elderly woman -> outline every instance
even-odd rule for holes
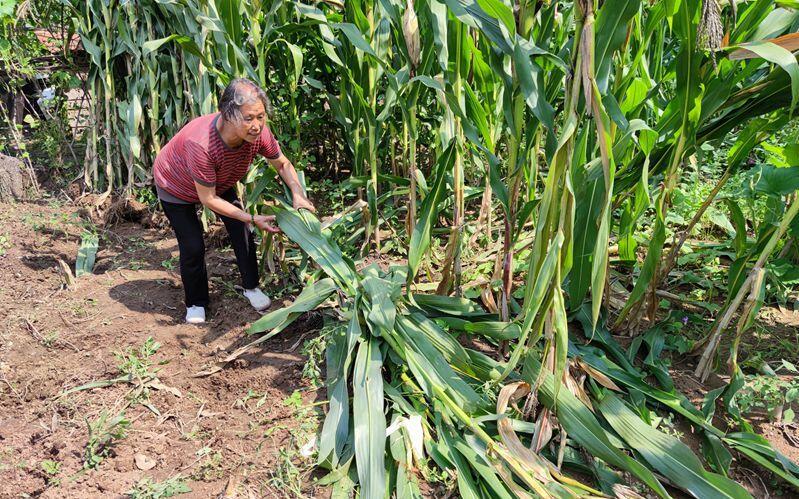
[[[272,302],[258,287],[259,281],[256,248],[250,224],[268,232],[277,232],[273,217],[250,214],[243,210],[234,185],[244,177],[257,154],[264,155],[293,193],[294,208],[315,211],[313,204],[305,197],[293,165],[282,153],[275,138],[265,123],[268,100],[264,91],[252,81],[243,78],[234,80],[226,87],[219,102],[219,112],[196,118],[183,127],[158,154],[154,164],[154,178],[159,199],[176,236],[180,255],[180,271],[185,294],[186,322],[196,324],[205,322],[205,310],[209,302],[208,283],[204,255],[203,228],[197,214],[197,202],[221,216],[231,241],[242,280],[243,294],[257,311],[268,308]]]

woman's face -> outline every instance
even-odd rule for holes
[[[241,118],[231,122],[238,137],[248,142],[254,142],[261,133],[265,125],[266,113],[262,102],[259,100],[254,103],[246,104],[242,105],[240,109],[241,113]]]

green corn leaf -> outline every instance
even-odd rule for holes
[[[322,23],[327,23],[327,18],[321,10],[314,6],[310,5],[297,1],[294,4],[297,10],[301,15]]]
[[[627,354],[613,338],[610,331],[601,322],[594,327],[591,322],[590,311],[590,306],[586,304],[578,310],[575,318],[580,322],[583,327],[583,336],[591,343],[597,342],[612,357],[614,362],[620,366],[628,373],[635,376],[642,376],[642,374],[628,359]]]
[[[503,499],[512,497],[508,492],[507,488],[497,476],[493,467],[487,456],[485,444],[470,435],[466,435],[463,439],[453,438],[454,442],[453,446],[466,460],[469,464],[479,475],[484,482],[489,497]]]
[[[500,0],[477,0],[477,2],[487,14],[501,21],[507,30],[512,38],[516,32],[516,23],[512,9]]]
[[[638,453],[651,465],[678,487],[701,499],[710,497],[751,498],[750,494],[740,485],[724,476],[706,471],[697,457],[687,446],[674,437],[661,432],[645,423],[618,398],[611,393],[607,393],[599,404],[599,410],[617,433]]]
[[[727,477],[732,460],[732,455],[723,444],[719,437],[706,432],[703,434],[702,447],[702,452],[710,466],[717,472]]]
[[[472,370],[476,373],[478,379],[483,380],[498,380],[503,366],[503,365],[490,357],[480,352],[471,349],[467,349],[467,353],[469,356]],[[508,379],[518,379],[515,372]]]
[[[609,120],[601,104],[597,104],[599,116],[595,117],[596,121],[603,124],[603,129],[598,131],[598,142],[599,142],[605,182],[605,194],[603,198],[603,205],[599,217],[599,225],[593,253],[591,276],[592,322],[595,326],[598,320],[608,271],[609,259],[608,249],[611,226],[614,181],[616,168],[614,159],[612,155],[611,139],[609,131]],[[601,102],[598,90],[595,83],[592,88],[595,102]]]
[[[92,39],[81,32],[81,42],[83,46],[90,56],[92,61],[96,66],[100,67],[102,64],[102,50]]]
[[[445,88],[442,82],[431,77],[426,75],[418,75],[408,81],[411,83],[415,82],[419,82],[430,89],[437,90],[444,92]]]
[[[251,188],[247,194],[246,199],[246,207],[248,208],[255,205],[260,201],[265,190],[276,181],[272,175],[265,173],[261,174],[255,182],[251,184]]]
[[[441,425],[438,432],[441,438],[438,442],[437,449],[452,464],[456,471],[458,490],[460,496],[465,499],[480,499],[479,485],[472,474],[470,463],[459,453],[454,449],[453,444],[456,442],[451,434],[452,430],[445,425]]]
[[[474,91],[468,83],[464,80],[464,88],[466,92],[465,114],[468,118],[476,127],[486,147],[490,152],[494,152],[494,146],[492,134],[487,119],[486,113]]]
[[[143,112],[141,104],[141,100],[138,94],[134,93],[132,97],[131,102],[128,108],[127,117],[127,138],[129,146],[134,158],[138,159],[141,155],[141,142],[139,138],[139,129],[141,125]]]
[[[330,26],[341,31],[354,47],[376,58],[378,57],[371,45],[365,40],[363,35],[356,25],[349,23],[331,23]]]
[[[513,49],[509,39],[510,33],[500,21],[497,17],[486,12],[480,4],[485,2],[487,6],[491,7],[490,3],[496,6],[496,11],[491,13],[501,16],[503,20],[507,18],[507,14],[500,13],[506,10],[492,2],[485,0],[478,1],[474,0],[443,0],[452,14],[465,24],[479,30],[499,48],[504,54],[510,54]]]
[[[625,386],[640,393],[653,400],[663,404],[671,410],[680,414],[696,425],[717,436],[724,436],[723,432],[709,424],[705,419],[702,413],[695,408],[686,397],[678,392],[659,389],[652,386],[645,382],[642,374],[633,373],[623,369],[603,356],[599,356],[586,350],[578,350],[574,353],[579,355],[581,360],[608,377],[620,386]]]
[[[385,279],[380,278],[375,275],[369,275],[361,280],[365,295],[369,301],[367,318],[367,322],[372,333],[376,336],[391,332],[394,328],[394,324],[397,312],[394,302],[397,298],[392,294],[392,288],[399,290],[399,286],[393,286],[391,282]]]
[[[382,368],[383,362],[378,339],[368,338],[359,345],[353,373],[353,417],[355,457],[361,496],[368,498],[383,498],[386,490],[386,472],[384,461],[386,442],[386,422],[384,412]]]
[[[453,369],[442,354],[429,340],[420,328],[404,316],[400,316],[397,321],[396,338],[403,350],[408,366],[422,389],[432,398],[436,397],[434,386],[444,391],[466,411],[471,412],[487,403]]]
[[[441,314],[460,317],[472,317],[486,314],[471,300],[459,297],[428,294],[412,294],[413,302],[428,313]]]
[[[533,323],[544,301],[544,297],[549,290],[549,285],[556,272],[556,266],[558,262],[558,256],[563,240],[563,235],[560,231],[550,245],[540,271],[536,277],[528,276],[527,289],[527,294],[522,312],[524,319],[519,340],[499,380],[505,379],[516,366],[521,359],[523,351],[527,348],[528,336],[532,328]]]
[[[593,252],[599,227],[597,221],[601,212],[605,189],[604,188],[604,178],[590,179],[586,170],[583,166],[576,166],[573,170],[572,182],[575,187],[575,226],[582,229],[574,232],[573,249],[573,266],[569,274],[569,281],[568,285],[570,310],[577,310],[582,303],[590,287]],[[578,147],[585,147],[586,134],[581,134],[578,140]]]
[[[737,256],[742,256],[745,250],[747,238],[746,223],[743,213],[737,201],[726,197],[725,201],[730,212],[730,216],[733,226],[735,229],[735,235],[732,243]]]
[[[635,199],[633,203],[628,200],[625,204],[625,209],[620,223],[619,234],[619,254],[622,259],[631,261],[635,260],[635,250],[637,243],[633,237],[638,221],[650,204],[648,170],[649,172],[649,159],[648,155],[644,162],[639,182],[635,185]]]
[[[442,71],[447,71],[449,56],[449,45],[447,41],[448,35],[448,28],[447,24],[448,12],[447,6],[440,0],[430,0],[428,4],[433,42],[438,64]]]
[[[727,434],[722,440],[733,449],[738,451],[754,462],[760,465],[784,479],[794,487],[799,489],[799,467],[785,456],[775,450],[767,440],[761,436],[753,433],[745,432]]]
[[[555,353],[554,372],[554,399],[558,401],[558,395],[562,382],[563,375],[566,370],[568,351],[569,334],[565,306],[563,296],[558,282],[553,295],[553,340]]]
[[[359,279],[357,274],[349,263],[344,258],[339,247],[322,233],[321,226],[317,218],[311,213],[304,210],[299,212],[290,208],[277,209],[276,219],[281,229],[289,238],[300,246],[322,269],[329,277],[333,279],[338,287],[349,296],[353,296]]]
[[[613,53],[621,46],[627,35],[627,25],[638,12],[641,0],[623,0],[625,1],[604,3],[597,13],[596,26],[595,57],[596,77],[597,85],[603,94],[607,92],[609,77],[611,71]]]
[[[528,106],[539,121],[550,130],[553,130],[554,122],[554,110],[550,104],[546,101],[546,96],[539,86],[541,73],[541,68],[530,60],[529,52],[523,49],[521,44],[516,44],[513,53],[513,59],[521,88]]]
[[[99,240],[96,234],[86,232],[82,235],[81,244],[78,250],[75,267],[75,276],[78,277],[85,275],[91,274],[93,269],[98,249]]]
[[[521,330],[518,324],[512,322],[490,321],[476,321],[469,319],[462,319],[455,317],[440,317],[435,320],[445,324],[452,330],[462,331],[479,336],[483,336],[497,340],[502,341],[517,339]]]
[[[465,348],[451,335],[447,334],[439,328],[437,324],[423,315],[418,313],[413,313],[408,315],[404,315],[402,321],[406,331],[410,330],[421,333],[435,348],[444,358],[448,364],[462,373],[470,376],[474,375],[471,366],[471,360]]]
[[[412,234],[408,252],[408,279],[410,283],[415,277],[422,260],[430,245],[432,227],[440,209],[440,201],[444,191],[446,173],[454,163],[456,145],[452,143],[439,157],[435,167],[435,180],[431,190],[422,203],[419,218]]]
[[[327,384],[329,404],[327,414],[320,433],[319,442],[318,463],[329,461],[332,467],[338,466],[341,461],[343,448],[350,437],[349,430],[349,418],[350,408],[348,384],[349,367],[352,361],[352,352],[361,334],[361,329],[357,310],[353,310],[351,318],[346,328],[336,328],[327,349]]]
[[[324,302],[336,291],[337,287],[333,280],[328,278],[307,285],[291,305],[273,311],[266,314],[252,324],[246,334],[253,334],[276,329],[283,329],[303,313],[313,310]]]
[[[651,281],[654,277],[660,263],[662,251],[666,236],[665,227],[665,222],[662,214],[658,211],[654,231],[651,238],[648,251],[640,273],[636,281],[633,289],[617,319],[617,324],[622,322],[629,312],[634,304],[643,297],[649,287]]]
[[[619,256],[621,260],[629,262],[635,262],[636,256],[637,241],[634,239],[635,227],[635,222],[632,213],[632,201],[628,198],[623,205],[621,218],[619,224]]]
[[[187,52],[200,58],[206,66],[209,66],[206,56],[194,40],[187,36],[174,34],[167,37],[146,42],[142,46],[142,54],[146,55],[159,49],[163,45],[171,41],[175,41]]]
[[[219,17],[223,24],[226,32],[234,42],[241,42],[243,32],[242,27],[241,2],[234,0],[216,0],[216,5],[219,15]]]
[[[755,53],[760,57],[772,63],[779,65],[785,72],[789,74],[791,81],[791,113],[799,101],[799,65],[794,55],[788,50],[776,44],[766,41],[758,41],[741,45],[740,47]]]
[[[302,74],[303,64],[303,58],[304,58],[302,50],[298,46],[287,41],[283,40],[291,55],[292,56],[294,72],[293,84],[297,85],[299,81]]]

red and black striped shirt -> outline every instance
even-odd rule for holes
[[[253,142],[245,142],[234,150],[224,143],[216,127],[219,112],[196,118],[184,126],[166,145],[159,153],[154,163],[153,173],[157,187],[181,200],[192,203],[200,202],[194,182],[207,186],[214,186],[218,195],[229,189],[245,176],[257,153],[269,159],[277,159],[282,153],[274,136],[268,127],[264,128],[258,139]]]

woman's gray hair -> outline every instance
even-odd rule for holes
[[[271,114],[272,110],[271,104],[264,90],[254,82],[246,78],[236,78],[229,83],[223,92],[218,104],[218,108],[224,120],[242,120],[241,107],[246,104],[251,104],[260,100],[263,104],[267,114]]]

